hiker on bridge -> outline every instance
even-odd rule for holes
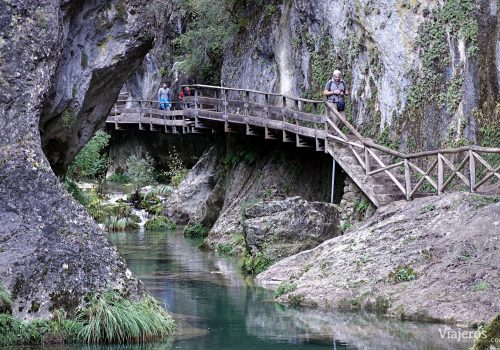
[[[328,102],[334,104],[337,110],[341,115],[345,117],[345,97],[348,93],[347,86],[345,82],[342,78],[342,74],[339,70],[335,70],[332,78],[326,83],[323,95],[328,97]]]
[[[163,83],[162,87],[159,89],[158,93],[159,109],[161,110],[165,110],[170,111],[171,109],[171,97],[170,99],[171,92],[170,88],[167,87],[167,83]]]
[[[188,96],[192,96],[192,93],[189,87],[187,86],[185,86],[179,95],[179,99],[182,104],[184,101],[184,97]],[[188,107],[190,107],[189,105]]]

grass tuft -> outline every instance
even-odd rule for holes
[[[12,299],[9,293],[0,282],[0,314],[4,314],[5,313],[10,314],[12,309],[12,305],[13,305]]]
[[[83,325],[78,335],[80,341],[88,343],[135,343],[164,338],[172,334],[175,329],[175,324],[169,313],[163,309],[162,305],[155,299],[149,296],[138,302],[132,302],[122,297],[117,292],[108,292],[101,294],[96,294],[91,297],[87,307],[78,314],[77,318]]]
[[[145,229],[148,230],[175,230],[177,227],[175,223],[168,219],[169,218],[158,216],[156,216],[151,219],[148,220],[145,225]]]
[[[208,234],[209,230],[201,224],[196,224],[192,225],[188,224],[189,225],[186,225],[183,231],[183,235],[186,237],[191,238],[204,238],[208,236]]]

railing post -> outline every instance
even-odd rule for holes
[[[333,203],[334,201],[334,194],[335,178],[335,174],[336,162],[335,158],[332,157],[332,171],[331,186],[331,190],[330,203]],[[326,146],[325,147],[326,149]]]
[[[404,159],[404,163],[405,179],[405,183],[406,199],[407,201],[411,200],[411,177],[409,164],[407,159]]]
[[[138,101],[139,105],[139,130],[142,130],[142,120],[141,122],[142,116],[142,109],[141,102],[140,100]]]
[[[437,177],[438,175],[438,180],[437,185],[438,195],[441,195],[442,193],[442,189],[444,181],[444,173],[443,162],[441,153],[438,153],[438,168],[437,173],[438,171]]]
[[[472,150],[469,150],[469,188],[470,186],[469,190],[471,193],[475,192],[476,176],[476,167],[474,153]]]
[[[198,102],[199,92],[198,88],[195,88],[194,99],[195,110],[197,111],[199,108]]]
[[[368,147],[364,146],[364,152],[365,168],[365,172],[367,176],[369,175],[370,171],[370,166],[369,151]]]
[[[224,119],[226,120],[228,119],[227,112],[227,104],[228,106],[227,97],[227,90],[223,89],[222,91],[223,95],[223,99],[224,113]]]

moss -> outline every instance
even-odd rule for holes
[[[1,283],[0,284],[0,314],[1,314],[5,313],[10,314],[12,310],[12,305],[13,305],[11,296]]]
[[[72,91],[72,98],[75,98],[76,97],[78,92],[76,84],[74,86],[73,84]]]
[[[61,116],[64,127],[68,128],[68,129],[73,127],[76,121],[76,113],[74,110],[70,109],[66,109],[62,114]]]
[[[280,283],[274,292],[274,297],[277,298],[285,294],[287,294],[296,290],[297,286],[295,283],[283,282],[281,283]]]
[[[406,282],[414,280],[416,278],[416,274],[411,266],[407,265],[400,265],[393,270],[393,271],[389,273],[388,279],[393,283]]]
[[[473,350],[487,350],[493,348],[500,348],[500,314],[498,314],[487,326],[482,329],[481,334],[476,341],[474,345]]]
[[[88,66],[88,56],[85,51],[82,50],[81,53],[81,65],[83,69],[86,69]]]

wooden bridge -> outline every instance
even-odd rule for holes
[[[106,122],[119,130],[128,125],[136,125],[141,130],[160,131],[177,134],[226,132],[250,135],[260,135],[266,139],[274,139],[293,144],[297,147],[309,147],[317,151],[331,154],[334,165],[338,163],[348,175],[377,207],[402,199],[410,200],[416,197],[443,193],[448,190],[500,194],[500,148],[486,148],[473,145],[450,149],[446,149],[408,154],[399,152],[377,144],[370,139],[363,137],[330,103],[259,91],[200,85],[192,85],[193,96],[185,97],[184,101],[173,105],[174,111],[160,110],[158,101],[128,101],[126,95],[121,95]],[[333,173],[331,194],[333,199]]]

